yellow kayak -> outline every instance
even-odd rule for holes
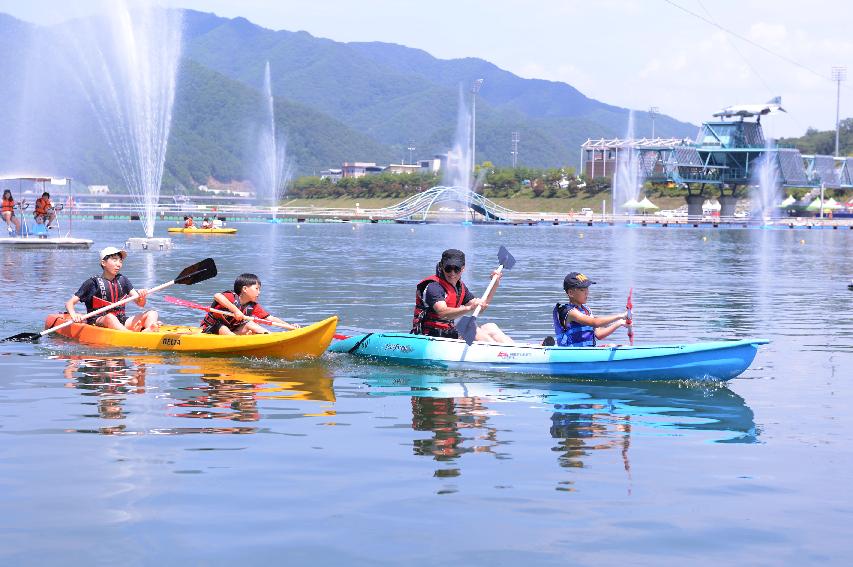
[[[238,230],[235,228],[210,228],[206,229],[202,228],[192,228],[170,227],[167,232],[173,233],[196,234],[235,234]]]
[[[308,357],[319,357],[328,348],[336,329],[338,318],[334,316],[321,321],[292,331],[253,335],[218,335],[202,334],[200,328],[171,325],[161,325],[161,332],[136,332],[111,330],[85,323],[73,324],[55,332],[85,344],[114,347],[123,347],[204,354],[268,357],[274,357],[290,360]],[[46,330],[68,321],[68,314],[53,314],[48,316],[45,322]]]

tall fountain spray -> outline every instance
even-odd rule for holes
[[[613,214],[617,213],[623,204],[632,199],[638,199],[644,179],[641,170],[639,160],[639,153],[632,147],[634,140],[634,112],[630,109],[628,117],[628,124],[625,138],[627,143],[626,147],[618,149],[616,168],[612,186],[612,208]]]
[[[181,51],[182,13],[143,2],[130,4],[125,0],[103,2],[103,19],[95,23],[90,30],[78,31],[71,40],[75,46],[77,76],[84,92],[92,107],[106,139],[117,160],[122,177],[138,208],[146,237],[153,238],[156,210],[162,181],[176,88],[176,80]],[[166,247],[162,241],[152,247]],[[149,248],[143,241],[139,248]]]
[[[283,195],[292,174],[292,167],[286,157],[286,141],[283,136],[277,135],[271,81],[270,64],[267,60],[265,68],[263,96],[265,115],[265,122],[258,142],[260,198],[271,206],[274,212]]]
[[[751,204],[751,217],[763,220],[769,220],[778,214],[777,204],[781,185],[781,177],[777,163],[777,154],[774,139],[768,138],[765,144],[765,151],[760,157],[752,174],[750,194]]]
[[[472,115],[465,102],[464,92],[460,86],[459,97],[457,125],[455,137],[452,149],[448,153],[447,166],[443,175],[443,184],[447,186],[460,187],[470,190],[472,189],[472,180],[473,166],[471,146],[472,124]]]

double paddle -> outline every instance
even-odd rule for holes
[[[633,305],[632,300],[632,296],[633,288],[630,288],[626,303],[626,315],[627,334],[629,338],[630,347],[634,345],[634,337],[632,321],[632,309]]]
[[[456,325],[457,331],[460,337],[470,346],[476,338],[477,328],[476,320],[483,306],[478,304],[472,316],[465,316],[459,319]],[[488,298],[501,273],[504,269],[509,270],[515,265],[516,261],[515,259],[504,246],[500,246],[498,253],[499,264],[483,296],[484,298]]]
[[[148,290],[148,295],[175,284],[191,285],[217,276],[216,264],[212,258],[208,258],[184,269],[175,279],[152,288]],[[21,333],[2,340],[4,341],[27,342],[36,342],[42,337],[74,324],[73,319],[39,333]],[[88,319],[100,315],[137,299],[136,297],[128,297],[83,315],[83,319]]]
[[[229,316],[234,315],[229,311],[221,310],[209,307],[183,299],[167,295],[164,298],[167,302],[184,307],[195,309],[217,314]],[[282,328],[288,330],[292,330],[283,324],[265,319],[244,315],[244,320]],[[349,338],[349,336],[339,334],[335,334],[333,338],[340,340]]]

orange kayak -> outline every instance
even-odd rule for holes
[[[319,357],[328,348],[336,329],[338,318],[334,316],[319,322],[292,331],[253,335],[218,335],[202,334],[200,328],[162,324],[160,332],[136,332],[112,330],[84,323],[73,324],[56,332],[62,335],[85,344],[113,347],[206,354],[242,356],[273,357],[290,360],[308,357]],[[45,329],[51,328],[67,321],[69,316],[65,314],[51,314],[45,320]]]

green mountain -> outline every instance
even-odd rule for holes
[[[271,61],[277,128],[286,135],[288,153],[301,176],[347,161],[399,162],[408,154],[407,145],[414,140],[417,159],[444,152],[453,145],[461,92],[476,78],[486,79],[477,99],[477,160],[509,166],[511,132],[520,132],[519,163],[533,168],[577,164],[580,144],[588,138],[623,136],[629,111],[590,99],[567,84],[520,78],[480,59],[439,60],[423,51],[386,43],[342,43],[314,37],[305,32],[271,31],[240,18],[229,19],[187,10],[184,23],[184,58],[180,69],[164,181],[167,190],[178,184],[190,187],[213,180],[224,182],[253,180],[257,159],[255,133],[265,120],[260,90],[266,62]],[[73,37],[84,42],[88,23],[79,21],[48,27],[34,26],[0,13],[0,118],[5,128],[0,140],[0,172],[65,174],[85,183],[106,183],[118,188],[122,183],[116,161],[105,140],[98,119],[77,84],[84,70],[69,64],[57,42]],[[692,136],[697,128],[661,115],[654,126],[661,136]],[[646,113],[636,113],[637,133],[651,130]]]
[[[408,141],[413,139],[421,157],[444,152],[451,146],[455,132],[460,86],[468,88],[474,78],[486,79],[477,101],[477,157],[503,166],[510,163],[511,132],[520,132],[520,160],[528,166],[544,167],[578,162],[579,145],[588,138],[624,136],[629,111],[590,99],[565,83],[520,78],[481,59],[438,60],[424,51],[386,43],[342,43],[314,37],[305,32],[271,31],[241,18],[227,19],[188,10],[185,14],[187,34],[186,56],[214,70],[258,89],[266,60],[271,62],[274,95],[304,103],[333,116],[345,124],[393,147],[402,156]],[[660,115],[655,122],[656,135],[693,138],[697,127]],[[636,112],[635,120],[638,134],[652,130],[647,112]]]

